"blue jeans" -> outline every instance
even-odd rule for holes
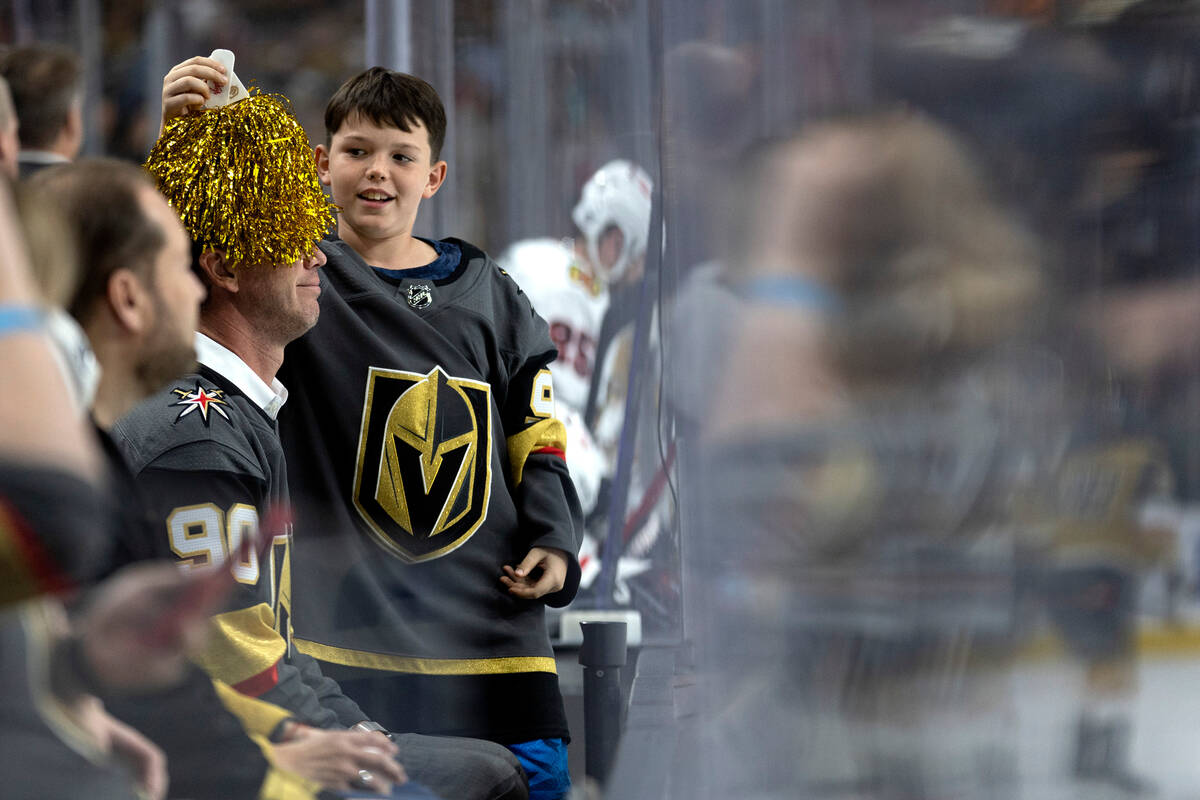
[[[567,747],[563,739],[542,739],[521,743],[507,745],[509,750],[518,758],[526,772],[528,779],[530,800],[561,800],[567,796],[572,785],[568,767]]]

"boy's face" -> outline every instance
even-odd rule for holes
[[[410,235],[420,202],[433,196],[443,182],[447,165],[443,160],[432,164],[428,133],[422,123],[416,122],[409,133],[390,126],[382,127],[360,115],[350,115],[332,136],[328,145],[318,145],[316,149],[317,172],[322,183],[331,188],[334,203],[341,208],[338,218],[339,235],[377,241]]]

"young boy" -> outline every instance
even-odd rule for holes
[[[479,737],[507,744],[527,768],[532,798],[561,798],[568,792],[566,744],[569,739],[543,607],[568,604],[578,587],[579,505],[566,468],[563,425],[554,417],[554,393],[548,365],[558,354],[544,323],[512,280],[481,250],[459,239],[425,240],[411,234],[420,203],[436,194],[448,170],[440,155],[446,124],[443,106],[430,84],[409,75],[374,67],[348,80],[326,106],[327,141],[316,148],[318,174],[340,208],[337,233],[320,245],[328,258],[322,276],[320,324],[288,347],[281,378],[297,388],[280,423],[297,517],[293,569],[311,591],[293,600],[297,648],[317,658],[370,715],[392,730]],[[173,70],[164,82],[164,117],[200,102],[225,78],[208,59],[192,59]]]

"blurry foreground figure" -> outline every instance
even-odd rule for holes
[[[0,696],[0,780],[5,798],[84,796],[96,798],[164,797],[167,785],[162,753],[137,733],[108,714],[99,700],[175,685],[184,671],[185,653],[202,636],[211,606],[203,601],[181,609],[181,599],[193,597],[196,584],[168,564],[144,565],[118,574],[85,594],[70,622],[54,595],[85,586],[94,578],[107,527],[96,481],[97,457],[54,354],[48,314],[33,280],[7,188],[0,186],[0,358],[6,366],[0,381],[0,648],[0,666],[6,678]],[[207,592],[208,601],[218,602],[223,592]],[[26,232],[35,233],[44,226],[26,224]],[[69,258],[59,268],[74,270]]]
[[[699,653],[704,717],[693,740],[695,772],[679,780],[679,797],[997,798],[1017,795],[1016,768],[1007,680],[1015,632],[1016,535],[1007,517],[1010,499],[1034,476],[1019,471],[1036,439],[1005,391],[1020,377],[1041,285],[1028,239],[991,204],[971,163],[948,135],[920,117],[889,115],[821,125],[760,151],[745,170],[721,282],[735,315],[725,359],[712,367],[713,396],[697,458],[689,459],[690,496],[702,506],[689,552],[695,590],[688,597]]]

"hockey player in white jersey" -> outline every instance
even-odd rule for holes
[[[571,445],[568,450],[568,464],[586,514],[595,505],[600,482],[611,469],[611,454],[597,448],[583,418],[597,362],[598,346],[609,303],[611,286],[622,285],[639,276],[644,260],[650,221],[652,183],[646,171],[628,160],[614,160],[601,167],[584,185],[572,215],[582,237],[577,239],[532,238],[512,243],[497,261],[516,281],[540,315],[546,319],[560,356],[551,366],[555,385],[558,416],[566,424]]]
[[[644,169],[627,160],[617,159],[604,164],[585,183],[571,215],[580,235],[576,238],[534,238],[514,242],[497,261],[514,278],[538,313],[546,319],[560,356],[551,366],[556,390],[557,417],[565,424],[568,436],[568,466],[586,517],[597,509],[602,483],[612,473],[624,397],[608,389],[609,376],[593,376],[598,368],[602,334],[610,338],[624,325],[611,325],[616,317],[627,322],[634,307],[610,314],[610,297],[627,287],[636,287],[643,268],[651,216],[652,181]],[[615,432],[605,443],[598,443],[583,419],[593,383],[599,383],[598,397],[611,401],[617,413]],[[581,549],[582,588],[586,590],[599,572],[598,544],[589,532]],[[636,572],[646,569],[643,558],[635,564],[620,564],[618,580],[631,568]],[[610,355],[609,374],[614,371]]]

